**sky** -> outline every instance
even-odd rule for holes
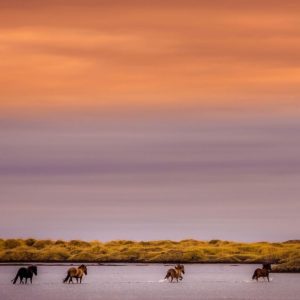
[[[76,0],[70,1],[0,0],[0,231],[2,237],[102,240],[124,239],[143,240],[171,239],[176,240],[190,238],[207,240],[216,239],[247,241],[280,241],[299,238],[300,216],[300,40],[299,1],[244,1],[232,0],[198,1]]]

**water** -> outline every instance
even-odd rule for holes
[[[88,274],[83,280],[83,284],[63,284],[62,281],[69,266],[38,266],[38,276],[33,278],[33,285],[14,285],[9,281],[15,276],[18,266],[0,266],[0,300],[25,300],[29,299],[38,300],[75,300],[79,299],[84,300],[96,299],[111,300],[117,299],[128,300],[135,299],[139,300],[170,299],[174,300],[195,299],[234,299],[293,300],[300,299],[300,274],[270,274],[271,282],[263,281],[257,282],[250,280],[256,265],[237,265],[205,264],[185,265],[185,273],[183,281],[176,283],[169,283],[163,280],[168,267],[160,264],[142,265],[129,264],[121,266],[88,266]]]

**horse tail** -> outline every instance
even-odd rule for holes
[[[19,276],[19,271],[18,271],[14,279],[12,280],[13,284],[15,284],[17,280],[20,275]]]
[[[257,270],[255,270],[253,274],[252,279],[253,281],[257,276]]]
[[[168,271],[165,277],[165,279],[167,279],[171,276],[171,272],[169,271]]]
[[[63,283],[66,283],[70,277],[69,272],[66,277],[63,281]]]

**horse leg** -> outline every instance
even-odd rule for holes
[[[80,285],[82,282],[82,277],[80,277]]]
[[[25,284],[27,284],[27,280],[28,278],[26,276],[25,280]]]
[[[30,277],[30,281],[32,285],[32,277]]]
[[[267,276],[268,283],[270,281],[269,278],[269,273]]]

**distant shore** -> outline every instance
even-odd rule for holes
[[[144,263],[134,262],[112,263],[104,263],[90,262],[76,261],[54,262],[49,261],[41,262],[34,262],[18,261],[20,262],[14,261],[16,262],[0,262],[0,267],[3,266],[23,266],[21,265],[27,266],[30,262],[30,264],[34,264],[38,266],[70,266],[78,264],[84,263],[88,266],[112,266],[119,267],[131,265],[140,266],[148,266],[152,264],[162,264],[166,266],[172,266],[176,263]],[[291,269],[277,268],[281,266],[276,264],[276,268],[271,271],[271,273],[300,273],[300,268]],[[197,263],[186,262],[185,264],[226,264],[233,265],[233,264],[229,262],[219,263],[215,263],[211,262],[207,263],[201,263],[197,262]],[[234,265],[234,266],[238,267],[239,265],[252,264],[258,264],[256,263],[241,263]]]
[[[74,264],[83,262],[95,265],[123,265],[131,263],[141,265],[154,263],[169,264],[177,263],[196,264],[214,264],[218,263],[227,264],[259,264],[266,261],[273,263],[273,272],[279,272],[300,273],[300,240],[293,240],[280,243],[259,242],[255,243],[245,243],[216,240],[207,241],[185,240],[178,242],[166,240],[158,241],[143,241],[139,242],[122,240],[108,242],[104,243],[97,241],[86,242],[78,240],[66,241],[58,240],[54,241],[50,240],[22,239],[0,239],[0,265],[6,265],[25,264],[30,262],[34,262],[40,265],[57,265]]]

